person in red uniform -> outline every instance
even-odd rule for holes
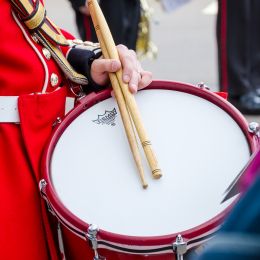
[[[129,87],[132,92],[147,85],[151,82],[151,73],[143,70],[136,59],[134,52],[121,45],[117,46],[121,62],[102,59],[99,49],[96,45],[83,44],[76,41],[67,41],[67,37],[73,39],[69,34],[62,32],[46,18],[43,2],[36,0],[9,0],[0,0],[1,25],[0,30],[0,164],[0,259],[17,260],[35,260],[60,259],[48,219],[48,215],[44,202],[39,193],[38,184],[41,177],[40,170],[40,161],[43,149],[52,131],[56,118],[64,116],[66,97],[73,96],[70,87],[82,85],[87,92],[96,90],[108,83],[108,72],[117,71],[122,65],[123,69],[124,80],[129,83]],[[71,65],[76,67],[76,72]]]

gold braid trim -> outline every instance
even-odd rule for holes
[[[19,3],[22,4],[24,8],[28,11],[28,14],[30,14],[34,11],[34,7],[32,5],[30,1],[26,0],[25,1],[23,0],[17,2],[21,2]]]
[[[76,72],[71,66],[61,51],[58,47],[54,45],[45,38],[41,33],[34,34],[42,44],[51,52],[52,56],[55,60],[64,73],[65,73],[70,80],[77,83],[81,85],[87,85],[88,83],[88,79],[83,75]]]
[[[33,16],[33,17],[28,20],[25,21],[26,26],[31,30],[33,30],[39,27],[43,22],[45,18],[45,9],[41,3],[38,6],[38,8],[36,12]]]
[[[45,23],[40,27],[40,30],[48,37],[56,43],[61,44],[59,45],[67,46],[69,45],[66,38],[61,34],[54,33],[52,29]],[[48,17],[47,19],[49,20]]]
[[[51,53],[53,57],[59,66],[68,78],[72,81],[82,85],[88,85],[88,79],[83,75],[76,72],[71,66],[67,60],[64,56],[58,45],[69,46],[70,44],[67,40],[63,35],[59,28],[57,28],[55,24],[46,16],[46,12],[44,7],[41,2],[37,0],[33,3],[29,0],[11,0],[15,10],[18,12],[20,19],[26,26],[29,30],[33,31],[33,33],[39,40]]]
[[[68,46],[68,43],[65,37],[64,37],[59,29],[56,28],[58,27],[45,16],[46,12],[44,7],[40,1],[36,0],[35,3],[32,3],[28,0],[11,0],[14,6],[15,6],[19,13],[23,21],[29,30],[41,30],[48,38],[50,40],[60,45],[67,46]]]

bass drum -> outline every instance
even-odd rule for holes
[[[154,81],[147,89],[139,91],[136,95],[137,104],[163,173],[162,179],[157,180],[153,179],[143,153],[142,155],[148,188],[144,190],[141,185],[135,164],[126,137],[117,105],[109,90],[87,96],[68,114],[56,129],[47,147],[43,161],[43,170],[44,178],[41,182],[41,191],[50,208],[60,223],[59,241],[67,259],[79,260],[88,259],[106,259],[110,260],[121,259],[175,259],[175,254],[179,260],[209,239],[219,227],[237,199],[234,197],[221,204],[226,189],[247,163],[257,146],[257,137],[248,131],[248,125],[244,117],[222,97],[205,89],[183,83],[164,81]]]

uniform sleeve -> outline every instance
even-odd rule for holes
[[[105,87],[101,86],[95,83],[91,76],[90,69],[91,71],[91,65],[94,60],[100,58],[102,54],[99,43],[94,43],[87,41],[83,42],[82,40],[76,39],[73,35],[68,32],[64,30],[60,29],[63,35],[67,40],[69,46],[64,46],[60,45],[60,48],[63,54],[66,58],[69,63],[76,72],[81,74],[85,76],[88,80],[88,84],[84,88],[85,92],[95,91],[95,92],[99,91]]]
[[[87,92],[91,91],[95,91],[96,92],[101,90],[105,87],[97,84],[95,82],[92,78],[91,75],[90,71],[92,63],[94,60],[100,58],[102,54],[101,50],[98,44],[94,44],[92,45],[86,45],[88,46],[80,45],[76,45],[72,47],[68,53],[67,58],[67,59],[71,65],[77,72],[82,74],[88,78],[89,83],[86,90],[87,90]]]

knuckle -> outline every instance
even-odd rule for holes
[[[133,65],[133,60],[131,55],[128,54],[130,53],[128,53],[124,55],[125,66],[132,67]]]
[[[121,50],[127,50],[127,47],[125,45],[121,44],[117,45],[117,48]]]
[[[134,57],[135,59],[136,57],[136,52],[134,50],[130,49],[129,51],[130,55]]]
[[[149,71],[143,71],[143,73],[142,74],[147,77],[150,78],[152,78],[152,73]]]

